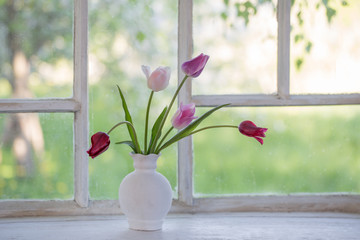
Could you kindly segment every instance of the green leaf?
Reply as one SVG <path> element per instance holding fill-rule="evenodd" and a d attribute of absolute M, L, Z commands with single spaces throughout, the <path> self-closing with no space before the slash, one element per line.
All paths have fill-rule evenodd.
<path fill-rule="evenodd" d="M 150 141 L 149 146 L 149 151 L 152 149 L 155 139 L 156 135 L 159 130 L 161 123 L 164 117 L 167 110 L 167 106 L 166 106 L 158 117 L 154 124 L 152 128 L 152 132 Z M 161 131 L 159 135 L 160 137 L 161 135 Z"/>
<path fill-rule="evenodd" d="M 297 14 L 297 19 L 300 27 L 301 26 L 302 26 L 304 22 L 302 17 L 302 13 L 300 10 Z"/>
<path fill-rule="evenodd" d="M 119 86 L 117 85 L 118 90 L 122 101 L 122 105 L 124 110 L 125 116 L 125 120 L 129 122 L 133 125 L 132 119 L 129 111 L 127 106 L 125 98 Z M 137 150 L 134 152 L 139 153 L 141 151 L 139 146 L 137 146 L 134 131 L 131 127 L 127 125 L 128 131 L 134 145 Z"/>
<path fill-rule="evenodd" d="M 247 26 L 249 22 L 250 17 L 256 15 L 257 11 L 257 9 L 255 5 L 250 1 L 247 1 L 243 3 L 235 3 L 234 5 L 236 9 L 237 15 L 238 17 L 243 18 L 245 22 L 245 26 Z"/>
<path fill-rule="evenodd" d="M 256 15 L 257 11 L 257 9 L 254 4 L 250 1 L 248 1 L 244 3 L 244 5 L 246 9 L 246 11 L 250 13 L 252 10 L 252 14 L 255 15 Z"/>
<path fill-rule="evenodd" d="M 172 144 L 191 134 L 201 122 L 209 116 L 214 112 L 218 110 L 223 107 L 230 105 L 231 104 L 224 104 L 213 108 L 195 120 L 186 127 L 180 131 L 165 143 L 164 144 L 164 145 L 159 148 L 159 152 Z"/>
<path fill-rule="evenodd" d="M 144 32 L 140 31 L 138 33 L 137 31 L 136 38 L 141 44 L 146 38 L 146 36 Z"/>
<path fill-rule="evenodd" d="M 295 42 L 296 43 L 304 39 L 304 35 L 302 34 L 296 34 L 294 38 Z"/>
<path fill-rule="evenodd" d="M 114 144 L 125 144 L 132 148 L 134 152 L 136 152 L 136 148 L 132 141 L 120 141 L 122 142 L 117 142 Z"/>
<path fill-rule="evenodd" d="M 330 7 L 327 7 L 326 10 L 326 12 L 328 23 L 331 23 L 332 20 L 335 16 L 337 12 L 336 10 Z"/>
<path fill-rule="evenodd" d="M 312 42 L 310 41 L 308 41 L 306 45 L 305 50 L 307 53 L 311 53 L 310 52 L 312 48 Z"/>
<path fill-rule="evenodd" d="M 297 71 L 298 70 L 299 71 L 300 70 L 303 63 L 303 58 L 297 58 L 295 63 Z"/>
<path fill-rule="evenodd" d="M 221 15 L 221 17 L 223 20 L 227 20 L 228 16 L 226 12 L 222 12 Z"/>

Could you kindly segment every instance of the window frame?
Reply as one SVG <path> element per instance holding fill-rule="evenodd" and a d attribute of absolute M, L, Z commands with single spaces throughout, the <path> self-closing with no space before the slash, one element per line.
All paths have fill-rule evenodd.
<path fill-rule="evenodd" d="M 41 112 L 47 113 L 50 112 L 67 112 L 74 113 L 73 129 L 74 163 L 74 201 L 30 200 L 0 200 L 0 216 L 3 215 L 3 212 L 12 208 L 25 208 L 33 203 L 40 206 L 45 203 L 50 203 L 56 208 L 58 204 L 75 202 L 77 206 L 84 208 L 88 207 L 89 203 L 88 182 L 88 157 L 86 153 L 88 146 L 88 131 L 89 127 L 88 118 L 88 68 L 88 0 L 74 0 L 73 13 L 74 30 L 73 45 L 73 57 L 74 61 L 73 68 L 74 73 L 73 86 L 73 97 L 69 98 L 65 98 L 23 99 L 0 99 L 0 113 L 18 113 Z"/>
<path fill-rule="evenodd" d="M 117 214 L 121 213 L 117 200 L 89 200 L 89 181 L 87 148 L 89 143 L 88 88 L 88 0 L 74 0 L 74 72 L 73 97 L 69 98 L 45 99 L 0 99 L 0 113 L 41 112 L 69 112 L 74 114 L 74 200 L 0 200 L 0 217 L 48 215 L 78 215 L 101 214 Z M 242 195 L 207 198 L 195 198 L 193 192 L 193 149 L 192 136 L 182 139 L 178 144 L 178 199 L 174 199 L 171 212 L 175 213 L 198 212 L 260 211 L 265 212 L 318 212 L 333 211 L 353 213 L 360 213 L 360 195 L 344 193 L 316 194 L 266 195 Z M 290 20 L 291 0 L 278 0 L 277 16 L 278 20 L 278 55 L 277 94 L 227 95 L 191 95 L 191 81 L 187 81 L 179 95 L 179 102 L 193 102 L 200 107 L 209 107 L 231 102 L 231 107 L 282 106 L 342 105 L 360 104 L 360 94 L 321 94 L 293 95 L 289 93 L 290 45 Z M 193 0 L 178 0 L 178 69 L 182 68 L 180 64 L 192 57 L 192 20 Z M 178 70 L 179 83 L 184 75 Z"/>
<path fill-rule="evenodd" d="M 178 144 L 178 190 L 179 202 L 188 206 L 192 207 L 195 212 L 200 211 L 329 211 L 360 212 L 360 195 L 344 193 L 316 194 L 262 195 L 241 195 L 224 197 L 204 198 L 194 198 L 193 183 L 193 155 L 192 136 L 182 139 Z M 191 81 L 188 81 L 184 87 L 186 91 L 181 91 L 179 95 L 179 102 L 191 102 L 195 103 L 197 107 L 213 107 L 224 104 L 231 103 L 230 107 L 289 106 L 341 105 L 345 105 L 360 104 L 360 94 L 304 94 L 300 95 L 290 94 L 290 35 L 291 27 L 290 22 L 291 4 L 291 0 L 278 0 L 277 10 L 278 31 L 277 94 L 253 94 L 239 95 L 235 94 L 217 95 L 192 95 L 191 90 Z M 187 9 L 193 10 L 193 0 L 179 0 L 179 13 L 178 66 L 181 70 L 181 63 L 191 58 L 191 54 L 193 50 L 192 35 L 192 12 Z M 179 70 L 178 77 L 179 84 L 184 76 L 182 72 Z"/>

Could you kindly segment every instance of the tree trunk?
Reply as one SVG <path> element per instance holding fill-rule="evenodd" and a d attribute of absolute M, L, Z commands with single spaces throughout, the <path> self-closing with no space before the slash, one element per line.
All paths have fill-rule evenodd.
<path fill-rule="evenodd" d="M 17 114 L 13 114 L 5 121 L 5 132 L 3 136 L 3 141 L 5 145 L 12 146 L 12 151 L 17 163 L 17 167 L 16 171 L 18 177 L 32 176 L 34 172 L 34 152 L 39 159 L 43 158 L 44 146 L 44 142 L 42 130 L 38 115 L 35 113 L 19 113 Z M 28 82 L 30 71 L 30 65 L 24 54 L 18 50 L 14 55 L 12 63 L 14 79 L 13 77 L 13 98 L 31 98 L 32 94 L 28 87 Z"/>
<path fill-rule="evenodd" d="M 43 158 L 44 144 L 43 134 L 38 115 L 35 113 L 20 113 L 18 114 L 12 114 L 6 119 L 4 128 L 5 130 L 2 139 L 5 146 L 11 146 L 15 158 L 17 163 L 17 176 L 20 177 L 31 176 L 34 172 L 34 152 L 39 159 Z M 15 23 L 16 17 L 16 12 L 13 1 L 9 1 L 7 5 L 8 23 L 8 27 L 7 44 L 10 51 L 10 60 L 12 64 L 12 75 L 9 80 L 11 84 L 13 93 L 12 98 L 32 98 L 33 96 L 29 88 L 28 83 L 30 72 L 30 63 L 22 49 L 20 40 L 21 38 L 10 26 Z"/>

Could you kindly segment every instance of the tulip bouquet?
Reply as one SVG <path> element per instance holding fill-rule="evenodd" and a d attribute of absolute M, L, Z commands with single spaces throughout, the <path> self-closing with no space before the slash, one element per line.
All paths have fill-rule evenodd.
<path fill-rule="evenodd" d="M 154 93 L 163 90 L 168 86 L 170 77 L 170 67 L 160 67 L 152 72 L 148 66 L 142 66 L 142 70 L 147 78 L 147 84 L 151 91 L 149 98 L 145 117 L 144 136 L 144 141 L 143 148 L 141 148 L 131 116 L 124 96 L 119 86 L 117 86 L 125 115 L 125 120 L 114 125 L 107 133 L 103 132 L 97 132 L 91 138 L 91 147 L 87 152 L 90 157 L 94 158 L 107 150 L 110 144 L 110 139 L 109 134 L 117 127 L 121 125 L 126 125 L 131 140 L 117 142 L 116 144 L 126 144 L 136 153 L 147 155 L 152 154 L 157 154 L 174 143 L 186 137 L 205 130 L 213 128 L 237 128 L 244 136 L 252 137 L 262 144 L 267 128 L 257 127 L 252 121 L 243 121 L 239 126 L 227 125 L 221 125 L 209 126 L 197 129 L 200 123 L 214 112 L 230 104 L 224 104 L 213 108 L 199 117 L 195 117 L 195 103 L 186 104 L 180 103 L 180 106 L 171 119 L 172 126 L 163 135 L 163 129 L 171 109 L 177 97 L 180 90 L 186 81 L 190 78 L 195 78 L 199 76 L 203 70 L 209 58 L 208 55 L 201 54 L 195 58 L 183 63 L 181 68 L 185 75 L 175 92 L 168 106 L 165 106 L 163 110 L 157 118 L 152 127 L 151 134 L 148 140 L 148 133 L 150 133 L 148 128 L 151 103 Z M 175 129 L 179 130 L 172 137 L 168 138 L 169 134 Z"/>

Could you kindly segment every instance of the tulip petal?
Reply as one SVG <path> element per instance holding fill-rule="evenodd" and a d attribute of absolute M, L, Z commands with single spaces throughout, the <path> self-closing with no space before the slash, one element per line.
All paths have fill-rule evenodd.
<path fill-rule="evenodd" d="M 177 129 L 181 129 L 189 125 L 192 121 L 192 120 L 198 118 L 194 116 L 195 112 L 195 105 L 194 103 L 186 104 L 184 105 L 181 101 L 179 109 L 177 110 L 172 119 L 172 123 L 173 127 Z"/>
<path fill-rule="evenodd" d="M 91 146 L 87 152 L 88 153 L 90 157 L 94 158 L 106 151 L 109 147 L 110 143 L 110 140 L 109 135 L 103 132 L 96 132 L 91 138 Z"/>
<path fill-rule="evenodd" d="M 151 73 L 147 80 L 148 86 L 151 89 L 155 92 L 156 92 L 160 91 L 164 89 L 168 86 L 171 73 L 171 71 L 170 67 L 159 67 Z M 144 67 L 143 70 L 146 75 L 148 72 L 148 68 Z"/>
<path fill-rule="evenodd" d="M 143 72 L 145 75 L 147 79 L 149 79 L 151 72 L 151 68 L 148 66 L 142 65 L 141 67 Z"/>
<path fill-rule="evenodd" d="M 202 53 L 199 56 L 183 63 L 181 67 L 183 72 L 188 76 L 195 78 L 199 76 L 203 70 L 209 58 L 209 56 Z"/>
<path fill-rule="evenodd" d="M 246 136 L 255 138 L 256 140 L 262 144 L 263 144 L 263 140 L 262 137 L 265 137 L 265 132 L 269 129 L 265 128 L 257 127 L 254 123 L 248 120 L 247 121 L 243 121 L 239 126 L 239 132 Z"/>
<path fill-rule="evenodd" d="M 259 142 L 260 142 L 261 145 L 263 145 L 263 139 L 259 137 L 253 137 Z"/>

